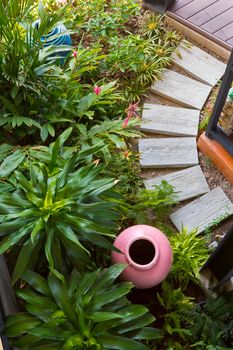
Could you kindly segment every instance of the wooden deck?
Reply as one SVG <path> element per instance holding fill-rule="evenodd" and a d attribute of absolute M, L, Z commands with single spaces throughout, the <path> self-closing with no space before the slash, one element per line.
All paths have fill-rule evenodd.
<path fill-rule="evenodd" d="M 204 36 L 231 51 L 233 47 L 233 0 L 176 0 L 174 4 L 168 9 L 167 14 L 172 18 Z"/>

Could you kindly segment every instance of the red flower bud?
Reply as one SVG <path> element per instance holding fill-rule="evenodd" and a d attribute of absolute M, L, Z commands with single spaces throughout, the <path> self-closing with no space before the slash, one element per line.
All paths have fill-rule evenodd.
<path fill-rule="evenodd" d="M 93 90 L 96 95 L 100 95 L 99 94 L 101 91 L 102 90 L 101 87 L 97 86 L 95 86 Z"/>
<path fill-rule="evenodd" d="M 123 121 L 122 126 L 122 128 L 126 128 L 129 122 L 130 118 L 129 116 Z"/>
<path fill-rule="evenodd" d="M 134 104 L 129 104 L 128 108 L 125 111 L 128 117 L 137 117 L 138 115 L 138 108 L 139 110 L 138 105 L 139 103 L 138 102 Z"/>

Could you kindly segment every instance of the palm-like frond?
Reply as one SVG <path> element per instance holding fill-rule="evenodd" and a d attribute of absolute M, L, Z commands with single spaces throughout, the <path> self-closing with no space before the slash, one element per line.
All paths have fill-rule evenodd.
<path fill-rule="evenodd" d="M 54 276 L 50 276 L 47 281 L 34 272 L 26 271 L 22 278 L 36 290 L 19 290 L 18 294 L 26 303 L 27 312 L 9 317 L 6 323 L 6 334 L 11 337 L 23 336 L 14 343 L 18 348 L 49 349 L 76 349 L 83 350 L 90 349 L 103 350 L 107 349 L 126 350 L 148 350 L 149 348 L 138 340 L 158 339 L 162 337 L 162 331 L 147 326 L 154 321 L 154 317 L 148 313 L 146 307 L 139 305 L 131 305 L 125 297 L 134 285 L 126 282 L 114 284 L 115 279 L 119 276 L 125 266 L 121 265 L 115 265 L 105 270 L 99 270 L 81 275 L 74 270 L 69 281 L 63 283 Z"/>
<path fill-rule="evenodd" d="M 76 267 L 85 264 L 90 267 L 89 253 L 88 249 L 94 245 L 112 249 L 113 246 L 111 242 L 118 227 L 117 222 L 121 214 L 117 210 L 118 202 L 110 190 L 116 182 L 113 178 L 102 177 L 103 167 L 94 163 L 84 164 L 84 160 L 89 158 L 103 147 L 103 143 L 75 153 L 69 158 L 64 160 L 59 154 L 63 144 L 71 132 L 71 128 L 65 131 L 50 148 L 50 152 L 42 159 L 43 153 L 39 150 L 39 159 L 33 157 L 27 164 L 23 171 L 15 170 L 9 181 L 14 187 L 14 191 L 4 192 L 4 185 L 1 190 L 0 207 L 0 234 L 2 238 L 0 244 L 0 255 L 16 245 L 22 245 L 21 251 L 13 275 L 14 282 L 19 278 L 27 266 L 38 247 L 42 245 L 51 271 L 58 275 L 57 269 L 60 270 L 61 266 L 57 266 L 57 261 L 61 261 L 61 246 L 65 249 L 67 255 Z M 11 171 L 25 159 L 22 151 L 18 150 L 13 154 L 19 158 L 8 156 L 1 170 L 4 176 L 8 175 L 5 170 L 11 164 Z M 15 164 L 12 163 L 15 158 Z"/>

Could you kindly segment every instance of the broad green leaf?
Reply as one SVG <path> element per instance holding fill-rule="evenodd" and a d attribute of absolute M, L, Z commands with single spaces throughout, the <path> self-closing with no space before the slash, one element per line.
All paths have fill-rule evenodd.
<path fill-rule="evenodd" d="M 83 97 L 79 102 L 77 109 L 77 115 L 80 117 L 82 117 L 88 110 L 91 106 L 95 104 L 95 103 L 98 98 L 98 96 L 94 93 L 89 93 L 89 94 Z"/>
<path fill-rule="evenodd" d="M 131 339 L 126 339 L 128 338 L 124 337 L 110 335 L 108 336 L 101 336 L 97 338 L 99 338 L 101 343 L 103 344 L 106 349 L 110 350 L 150 350 L 148 349 L 150 348 L 143 344 Z"/>
<path fill-rule="evenodd" d="M 98 277 L 98 279 L 92 287 L 90 291 L 93 295 L 109 287 L 122 272 L 126 267 L 126 265 L 122 264 L 117 264 L 110 267 L 111 268 L 101 271 L 101 272 Z"/>
<path fill-rule="evenodd" d="M 40 232 L 45 226 L 45 222 L 43 218 L 39 218 L 39 219 L 35 221 L 33 229 L 31 233 L 31 241 L 33 246 L 35 245 L 38 240 L 38 235 Z"/>
<path fill-rule="evenodd" d="M 124 283 L 119 283 L 111 288 L 107 290 L 102 291 L 97 295 L 95 296 L 94 301 L 94 305 L 98 308 L 113 302 L 128 294 L 133 287 L 133 284 L 130 282 L 122 282 Z"/>
<path fill-rule="evenodd" d="M 50 290 L 55 300 L 61 309 L 64 313 L 74 324 L 78 325 L 77 318 L 75 311 L 72 304 L 70 302 L 68 295 L 68 291 L 66 285 L 59 280 L 59 279 L 52 275 L 48 277 L 48 282 Z"/>
<path fill-rule="evenodd" d="M 152 315 L 147 312 L 149 310 L 146 310 L 147 314 L 146 312 L 143 316 L 138 317 L 134 317 L 134 319 L 129 322 L 125 321 L 130 318 L 129 316 L 124 319 L 120 320 L 119 323 L 122 321 L 123 325 L 119 325 L 118 326 L 118 330 L 120 334 L 135 330 L 135 329 L 142 328 L 149 325 L 153 322 L 155 321 L 155 319 Z M 140 306 L 138 305 L 137 305 L 138 307 Z M 131 319 L 132 318 L 131 316 L 130 317 Z"/>
<path fill-rule="evenodd" d="M 2 254 L 6 252 L 9 248 L 11 248 L 20 241 L 23 237 L 27 236 L 31 228 L 31 225 L 27 225 L 27 226 L 22 228 L 15 232 L 10 235 L 2 240 L 0 244 L 0 254 Z"/>
<path fill-rule="evenodd" d="M 123 148 L 127 147 L 126 146 L 126 144 L 119 136 L 112 134 L 108 133 L 110 134 L 107 134 L 107 136 L 111 142 L 113 142 L 116 147 L 120 149 Z"/>
<path fill-rule="evenodd" d="M 28 335 L 28 334 L 24 336 L 21 336 L 18 340 L 14 340 L 14 346 L 21 349 L 22 348 L 30 347 L 30 348 L 34 350 L 34 348 L 35 344 L 39 342 L 40 340 L 39 338 L 32 335 Z"/>
<path fill-rule="evenodd" d="M 82 336 L 80 335 L 76 335 L 72 337 L 63 345 L 62 350 L 71 350 L 69 349 L 77 348 L 77 346 L 81 346 L 83 341 Z"/>
<path fill-rule="evenodd" d="M 72 242 L 87 253 L 89 255 L 90 255 L 89 251 L 80 243 L 77 237 L 72 229 L 68 226 L 64 224 L 58 222 L 57 227 L 60 233 L 60 235 L 62 235 L 68 240 L 71 242 Z"/>
<path fill-rule="evenodd" d="M 22 232 L 23 229 L 19 229 L 23 226 L 25 226 L 29 224 L 31 220 L 31 218 L 19 218 L 11 221 L 1 222 L 0 229 L 0 233 L 6 234 L 10 231 L 14 231 L 14 232 L 13 236 L 14 234 L 15 236 L 18 231 Z M 31 230 L 33 226 L 34 225 L 31 225 Z M 1 242 L 0 244 L 1 246 Z"/>
<path fill-rule="evenodd" d="M 102 322 L 123 317 L 119 314 L 110 312 L 106 312 L 96 311 L 97 312 L 92 312 L 92 313 L 88 315 L 87 313 L 86 317 L 89 319 L 95 322 Z"/>
<path fill-rule="evenodd" d="M 27 270 L 23 272 L 22 279 L 39 292 L 45 295 L 46 296 L 51 296 L 51 293 L 46 280 L 41 276 L 35 272 L 33 271 Z"/>
<path fill-rule="evenodd" d="M 54 310 L 54 304 L 52 299 L 46 296 L 39 294 L 28 289 L 23 290 L 18 289 L 16 292 L 17 295 L 21 298 L 27 303 L 36 305 L 42 308 L 47 308 L 53 310 Z"/>
<path fill-rule="evenodd" d="M 26 241 L 21 249 L 19 254 L 17 260 L 13 273 L 12 278 L 12 284 L 14 285 L 22 275 L 28 264 L 33 253 L 33 249 L 34 247 L 30 239 Z"/>
<path fill-rule="evenodd" d="M 77 159 L 77 163 L 85 159 L 89 156 L 91 156 L 95 154 L 101 150 L 102 150 L 107 147 L 106 146 L 103 142 L 101 142 L 97 144 L 84 150 L 81 150 L 78 155 Z"/>
<path fill-rule="evenodd" d="M 4 143 L 5 144 L 0 145 L 0 161 L 1 161 L 8 156 L 9 152 L 10 154 L 14 148 L 14 147 L 8 144 Z"/>
<path fill-rule="evenodd" d="M 14 174 L 18 182 L 21 186 L 22 190 L 27 193 L 27 192 L 32 193 L 36 192 L 35 191 L 32 185 L 23 174 L 24 173 L 18 172 L 20 171 L 15 171 Z"/>
<path fill-rule="evenodd" d="M 43 142 L 47 139 L 48 135 L 48 128 L 46 123 L 41 129 L 40 134 L 41 139 Z"/>
<path fill-rule="evenodd" d="M 50 164 L 49 163 L 50 170 L 53 169 L 56 164 L 58 158 L 59 152 L 61 148 L 66 141 L 70 135 L 72 131 L 72 127 L 66 129 L 57 139 L 53 145 L 52 148 L 52 154 Z"/>
<path fill-rule="evenodd" d="M 49 268 L 52 274 L 53 274 L 59 278 L 59 279 L 64 280 L 64 279 L 61 273 L 58 272 L 55 267 L 53 253 L 53 244 L 55 239 L 55 235 L 54 228 L 53 229 L 50 225 L 49 231 L 49 235 L 48 233 L 46 237 L 45 247 L 44 245 L 45 250 L 45 254 L 49 264 Z M 48 229 L 47 230 L 48 232 Z"/>
<path fill-rule="evenodd" d="M 164 336 L 164 332 L 161 330 L 156 328 L 150 327 L 143 327 L 145 328 L 139 329 L 141 330 L 134 335 L 133 334 L 133 339 L 143 340 L 156 339 L 162 339 Z"/>
<path fill-rule="evenodd" d="M 63 330 L 64 329 L 48 329 L 45 324 L 44 328 L 43 326 L 34 328 L 28 330 L 28 333 L 41 338 L 42 339 L 46 339 L 58 341 L 66 341 L 72 334 L 71 332 Z"/>
<path fill-rule="evenodd" d="M 11 155 L 7 156 L 3 162 L 0 167 L 0 177 L 6 177 L 10 175 L 24 160 L 25 156 L 23 150 L 19 149 L 12 153 Z"/>
<path fill-rule="evenodd" d="M 73 266 L 79 270 L 85 269 L 92 266 L 93 268 L 93 264 L 88 254 L 81 248 L 77 245 L 75 244 L 71 241 L 67 239 L 64 235 L 60 235 L 59 237 L 62 243 L 66 249 L 66 253 L 73 265 Z"/>
<path fill-rule="evenodd" d="M 41 325 L 41 321 L 29 314 L 25 313 L 21 313 L 17 315 L 13 315 L 8 318 L 7 319 L 5 325 L 5 334 L 8 336 L 17 336 L 23 334 L 32 328 L 36 327 L 40 325 Z"/>

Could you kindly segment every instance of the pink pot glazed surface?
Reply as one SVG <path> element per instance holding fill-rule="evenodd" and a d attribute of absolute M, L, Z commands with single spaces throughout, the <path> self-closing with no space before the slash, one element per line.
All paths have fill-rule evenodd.
<path fill-rule="evenodd" d="M 119 234 L 114 243 L 114 246 L 119 249 L 122 253 L 118 253 L 112 250 L 112 262 L 115 264 L 120 263 L 124 263 L 128 265 L 121 275 L 122 280 L 133 282 L 136 288 L 143 289 L 150 288 L 159 284 L 166 278 L 171 268 L 173 258 L 171 246 L 166 236 L 160 231 L 152 226 L 144 225 L 136 225 L 128 228 Z"/>

